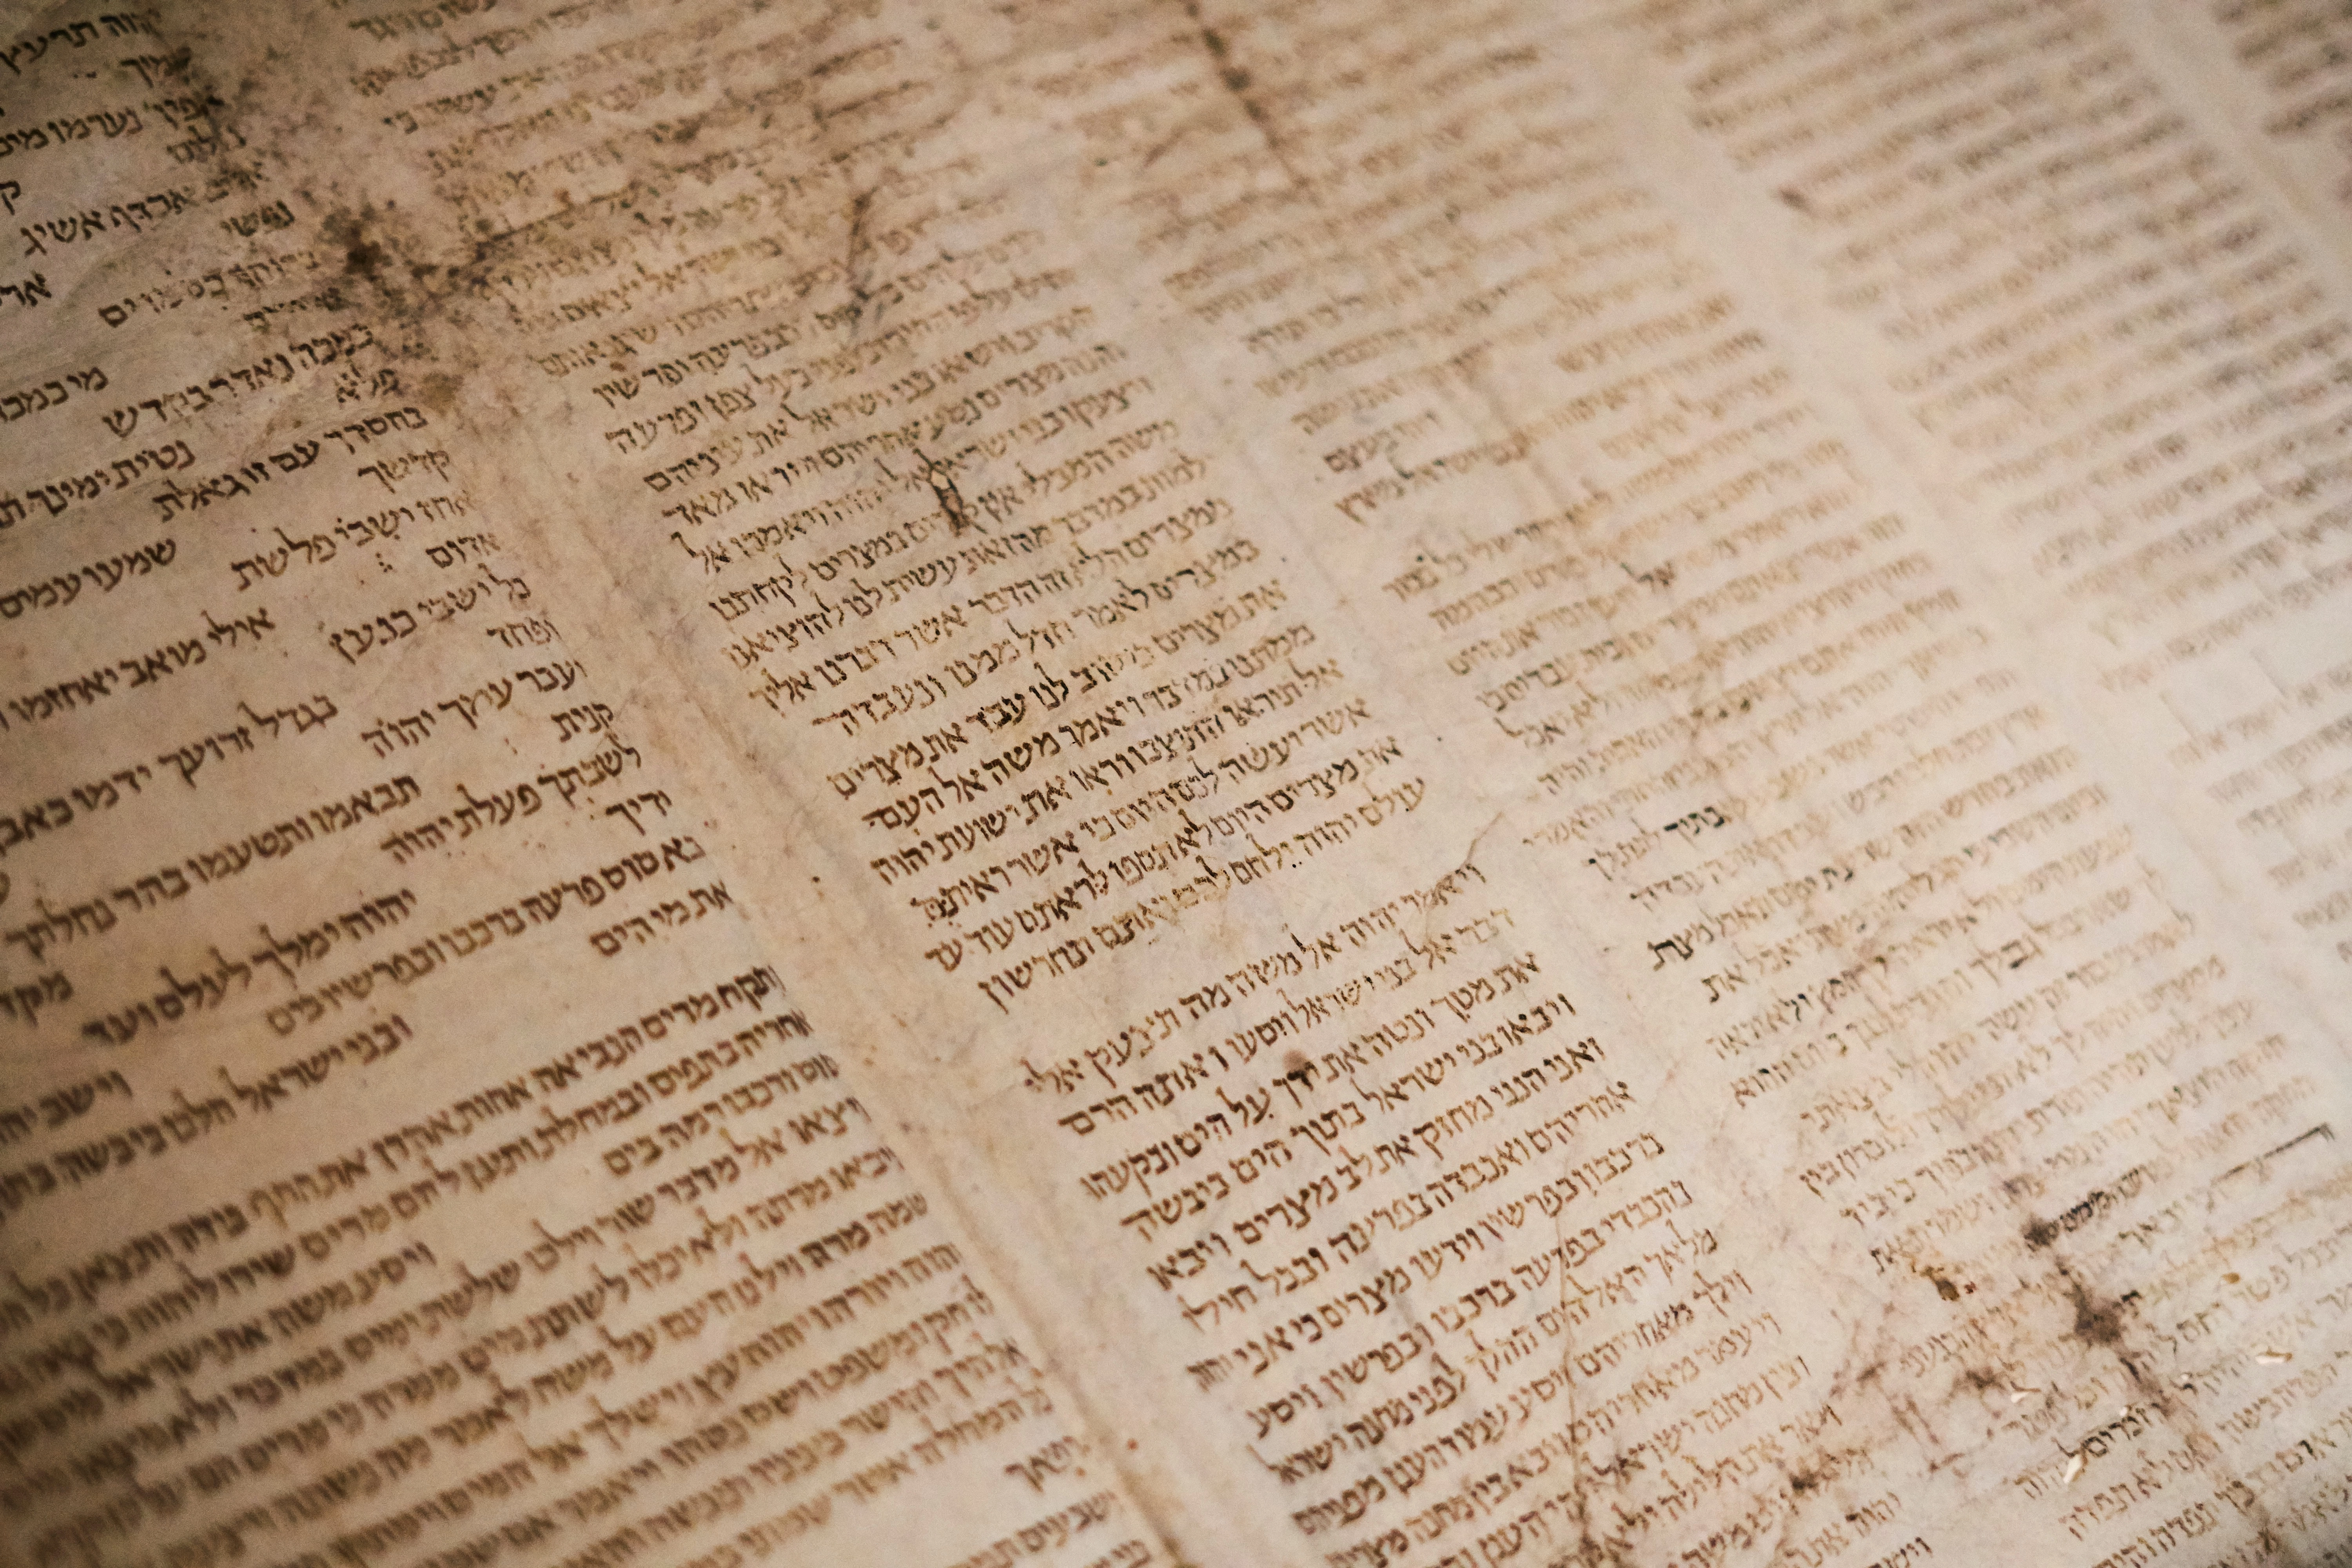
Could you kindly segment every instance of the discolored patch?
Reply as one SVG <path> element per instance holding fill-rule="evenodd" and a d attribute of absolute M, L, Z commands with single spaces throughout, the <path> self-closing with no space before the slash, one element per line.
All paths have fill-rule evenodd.
<path fill-rule="evenodd" d="M 425 373 L 418 380 L 415 390 L 418 400 L 436 414 L 447 415 L 456 409 L 462 383 L 457 375 L 437 371 Z"/>
<path fill-rule="evenodd" d="M 345 274 L 377 282 L 391 258 L 389 252 L 372 234 L 362 217 L 339 213 L 328 218 L 326 229 L 330 240 L 343 252 Z"/>
<path fill-rule="evenodd" d="M 2120 1301 L 2099 1302 L 2080 1281 L 2068 1277 L 2067 1282 L 2075 1309 L 2075 1317 L 2070 1331 L 2084 1343 L 2109 1349 L 2121 1342 L 2124 1336 L 2124 1316 Z"/>

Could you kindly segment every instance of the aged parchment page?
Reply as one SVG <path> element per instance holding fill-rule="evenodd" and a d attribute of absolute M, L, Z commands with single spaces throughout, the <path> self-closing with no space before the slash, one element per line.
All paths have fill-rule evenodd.
<path fill-rule="evenodd" d="M 297 125 L 314 89 L 374 109 L 345 79 L 435 18 L 119 14 L 63 10 L 25 19 L 9 38 L 5 196 L 24 260 L 9 276 L 5 700 L 6 1026 L 0 1559 L 14 1563 L 449 1563 L 541 1559 L 687 1562 L 724 1538 L 751 1556 L 952 1563 L 1028 1543 L 1068 1562 L 1167 1560 L 1108 1466 L 1087 1462 L 1084 1424 L 866 1059 L 873 1047 L 803 1006 L 803 952 L 745 910 L 740 847 L 787 828 L 720 829 L 697 749 L 676 750 L 646 644 L 599 636 L 601 569 L 502 469 L 524 433 L 465 347 L 487 274 L 458 279 L 389 248 L 377 215 L 431 205 L 428 184 L 396 162 L 381 194 L 336 188 L 374 114 Z M 587 36 L 622 62 L 663 28 L 610 7 L 491 19 L 554 60 Z M 472 255 L 448 208 L 433 208 L 456 258 Z"/>
<path fill-rule="evenodd" d="M 26 13 L 0 57 L 0 188 L 24 251 L 3 279 L 0 1022 L 0 1550 L 29 1563 L 1830 1563 L 2331 1562 L 2347 1522 L 2343 878 L 2342 230 L 2227 89 L 2199 98 L 2189 22 L 2081 3 L 848 6 L 450 0 L 438 6 Z"/>

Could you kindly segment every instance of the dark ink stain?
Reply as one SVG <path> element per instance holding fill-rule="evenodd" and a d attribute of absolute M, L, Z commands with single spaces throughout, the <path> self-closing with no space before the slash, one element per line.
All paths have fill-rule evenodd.
<path fill-rule="evenodd" d="M 871 188 L 858 192 L 851 202 L 845 268 L 851 291 L 850 319 L 854 327 L 862 323 L 870 301 L 869 279 L 872 268 L 874 241 L 869 233 L 870 216 L 877 191 Z"/>
<path fill-rule="evenodd" d="M 2058 1226 L 2052 1222 L 2037 1219 L 2028 1222 L 2021 1237 L 2031 1249 L 2041 1250 L 2048 1248 L 2057 1238 L 2060 1233 Z"/>
<path fill-rule="evenodd" d="M 951 536 L 971 532 L 987 533 L 987 530 L 972 514 L 954 480 L 952 466 L 933 461 L 917 448 L 915 455 L 923 465 L 922 477 L 933 492 L 936 501 L 950 523 Z"/>
<path fill-rule="evenodd" d="M 1800 213 L 1810 215 L 1811 210 L 1809 202 L 1802 193 L 1792 187 L 1781 187 L 1776 194 L 1781 201 L 1792 209 Z"/>
<path fill-rule="evenodd" d="M 1975 1285 L 1956 1281 L 1942 1270 L 1933 1266 L 1914 1264 L 1914 1272 L 1932 1285 L 1941 1300 L 1949 1302 L 1958 1301 L 1965 1295 L 1975 1294 Z"/>
<path fill-rule="evenodd" d="M 389 258 L 383 247 L 369 235 L 363 219 L 344 215 L 329 218 L 327 232 L 331 241 L 343 249 L 345 273 L 374 281 L 378 279 Z"/>
<path fill-rule="evenodd" d="M 383 210 L 365 204 L 356 210 L 339 207 L 329 214 L 322 224 L 322 238 L 342 259 L 343 277 L 364 289 L 377 304 L 404 321 L 414 319 L 419 294 L 430 298 L 426 279 L 440 269 L 414 261 L 389 204 Z"/>
<path fill-rule="evenodd" d="M 1203 20 L 1198 0 L 1184 0 L 1184 12 L 1197 28 L 1203 47 L 1216 69 L 1219 79 L 1241 107 L 1286 170 L 1297 181 L 1297 172 L 1290 169 L 1277 128 L 1263 103 L 1251 94 L 1254 78 L 1234 60 L 1230 44 L 1223 35 Z"/>
<path fill-rule="evenodd" d="M 1252 84 L 1248 71 L 1230 63 L 1229 47 L 1222 35 L 1213 28 L 1202 26 L 1201 35 L 1203 42 L 1218 66 L 1221 79 L 1231 90 L 1237 94 L 1244 93 Z"/>
<path fill-rule="evenodd" d="M 2082 1283 L 2069 1276 L 2066 1280 L 2076 1310 L 2072 1331 L 2074 1336 L 2085 1343 L 2104 1348 L 2111 1348 L 2122 1342 L 2124 1317 L 2121 1303 L 2113 1300 L 2102 1305 Z"/>
<path fill-rule="evenodd" d="M 1310 1065 L 1308 1060 L 1303 1053 L 1294 1048 L 1285 1053 L 1284 1063 L 1286 1071 L 1294 1073 L 1305 1071 Z"/>

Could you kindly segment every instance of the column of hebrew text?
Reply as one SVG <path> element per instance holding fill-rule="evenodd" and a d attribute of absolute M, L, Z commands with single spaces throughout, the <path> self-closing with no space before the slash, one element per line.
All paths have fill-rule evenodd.
<path fill-rule="evenodd" d="M 1117 121 L 1154 271 L 1199 331 L 1226 337 L 1218 376 L 1282 434 L 1259 442 L 1328 561 L 1349 560 L 1359 622 L 1418 674 L 1423 717 L 1484 796 L 1459 836 L 1482 896 L 1463 915 L 1428 912 L 1438 886 L 1305 937 L 1324 955 L 1398 919 L 1396 994 L 1349 1018 L 1362 990 L 1300 984 L 1194 1024 L 1190 993 L 1167 1005 L 1210 1050 L 1105 1090 L 1091 1051 L 1053 1077 L 1087 1145 L 1123 1133 L 1088 1187 L 1150 1176 L 1175 1191 L 1124 1215 L 1169 1310 L 1209 1336 L 1189 1373 L 1281 1487 L 1291 1521 L 1329 1563 L 1793 1560 L 1862 1564 L 2051 1552 L 2126 1563 L 2199 1539 L 2207 1562 L 2262 1541 L 2326 1544 L 2341 1484 L 2305 1471 L 2298 1441 L 2330 1438 L 2344 1279 L 2327 1202 L 2346 1179 L 2333 1149 L 2338 1058 L 2314 1019 L 2172 900 L 2116 799 L 2003 636 L 1811 403 L 1788 357 L 1628 163 L 1627 137 L 1551 18 L 1509 7 L 1291 7 L 1216 19 L 1202 61 L 1233 100 L 1220 138 L 1170 111 Z M 1201 1112 L 1151 1108 L 1190 1068 L 1253 1115 L 1252 1076 L 1297 1163 L 1270 1194 L 1198 1209 L 1183 1155 Z M 1426 1361 L 1388 1367 L 1394 1322 L 1350 1321 L 1385 1294 L 1427 1331 Z M 2051 71 L 2046 45 L 1995 39 L 1983 47 Z"/>
<path fill-rule="evenodd" d="M 1138 1565 L 1164 1560 L 1081 1427 L 856 1054 L 856 1031 L 807 1008 L 792 953 L 749 919 L 704 789 L 655 742 L 646 678 L 588 620 L 597 601 L 557 533 L 499 487 L 501 436 L 466 383 L 462 316 L 432 302 L 470 287 L 442 267 L 404 268 L 376 226 L 409 203 L 394 185 L 348 209 L 304 145 L 334 143 L 259 36 L 205 37 L 202 15 L 57 6 L 0 42 L 0 184 L 12 248 L 0 294 L 0 1559 L 25 1563 L 415 1565 L 805 1561 Z M 617 4 L 521 14 L 484 2 L 425 14 L 336 5 L 294 32 L 355 76 L 498 26 L 629 57 L 649 20 Z M 382 84 L 346 92 L 380 114 Z"/>
<path fill-rule="evenodd" d="M 549 112 L 493 144 L 445 100 L 389 106 L 468 221 L 541 227 L 496 287 L 532 352 L 505 380 L 539 429 L 572 431 L 541 479 L 566 493 L 750 765 L 737 788 L 823 827 L 782 882 L 817 880 L 895 969 L 908 1071 L 978 1107 L 954 1140 L 1026 1289 L 1087 1303 L 1046 1328 L 1205 1557 L 1370 1564 L 1629 1560 L 1904 1562 L 2058 1546 L 2130 1562 L 2138 1540 L 2325 1540 L 2329 1496 L 2294 1463 L 2266 1423 L 2324 1390 L 2341 1310 L 2333 1049 L 2311 1013 L 2173 895 L 2138 841 L 2151 833 L 1931 536 L 1886 495 L 1738 280 L 1685 233 L 1558 19 L 1528 8 L 1307 5 L 1232 16 L 1028 6 L 940 28 L 892 10 L 838 39 L 786 159 L 752 67 L 705 38 L 703 96 L 604 140 L 585 170 Z"/>
<path fill-rule="evenodd" d="M 2351 584 L 2339 447 L 2348 407 L 2342 276 L 2243 163 L 2212 143 L 2096 4 L 1990 4 L 1927 17 L 1887 6 L 1834 25 L 1810 7 L 1661 5 L 1644 10 L 1653 43 L 1697 126 L 1771 203 L 1873 389 L 1901 411 L 1891 426 L 1964 528 L 1988 540 L 2004 598 L 2067 635 L 2057 649 L 2091 718 L 2110 726 L 2228 840 L 2231 879 L 2329 986 L 2352 952 L 2345 720 L 2352 685 L 2341 629 Z M 2225 5 L 2244 52 L 2324 99 L 2326 40 L 2310 37 L 2315 7 Z"/>

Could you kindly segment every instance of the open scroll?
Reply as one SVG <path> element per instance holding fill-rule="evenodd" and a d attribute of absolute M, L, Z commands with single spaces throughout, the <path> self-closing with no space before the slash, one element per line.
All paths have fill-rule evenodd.
<path fill-rule="evenodd" d="M 147 10 L 10 4 L 0 36 L 0 1563 L 181 1568 L 1328 1565 L 2320 1564 L 2352 1561 L 2352 1066 L 2351 21 L 2312 0 L 1650 0 L 1637 4 L 340 0 L 258 8 L 163 0 Z"/>

